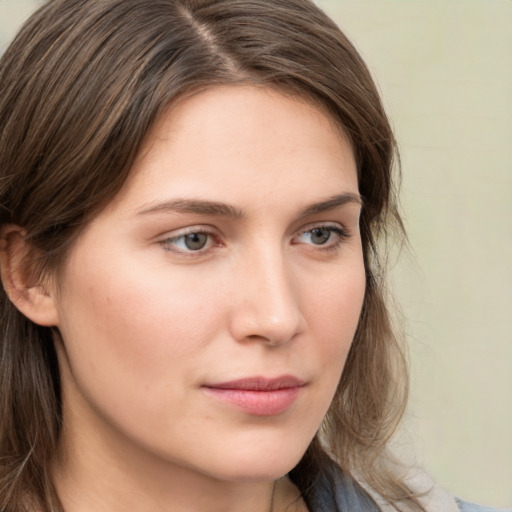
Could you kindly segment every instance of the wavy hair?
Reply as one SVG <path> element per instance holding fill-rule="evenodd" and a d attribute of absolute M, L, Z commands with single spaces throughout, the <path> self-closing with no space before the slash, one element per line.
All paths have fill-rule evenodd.
<path fill-rule="evenodd" d="M 309 504 L 311 487 L 333 457 L 344 475 L 355 475 L 396 506 L 405 502 L 420 507 L 406 485 L 385 465 L 387 444 L 404 410 L 407 391 L 405 356 L 392 328 L 385 300 L 385 266 L 381 260 L 388 232 L 401 230 L 392 176 L 397 151 L 394 137 L 370 73 L 354 47 L 331 19 L 309 0 L 48 0 L 27 21 L 0 61 L 0 224 L 13 223 L 23 227 L 36 254 L 38 275 L 57 270 L 82 229 L 122 189 L 141 144 L 154 122 L 170 104 L 178 98 L 215 85 L 259 84 L 314 102 L 349 136 L 355 152 L 360 192 L 364 200 L 360 223 L 367 282 L 362 314 L 339 386 L 321 431 L 290 475 Z M 61 510 L 48 469 L 58 444 L 62 420 L 59 373 L 51 329 L 33 324 L 12 305 L 3 289 L 0 294 L 0 509 L 9 512 L 23 512 L 31 505 L 44 512 Z"/>

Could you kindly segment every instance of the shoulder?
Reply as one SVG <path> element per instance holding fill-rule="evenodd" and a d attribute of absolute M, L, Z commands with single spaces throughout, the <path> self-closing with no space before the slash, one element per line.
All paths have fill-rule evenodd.
<path fill-rule="evenodd" d="M 504 510 L 500 511 L 497 509 L 481 506 L 476 504 L 464 501 L 456 498 L 456 502 L 460 511 L 461 512 L 512 512 L 511 510 Z"/>
<path fill-rule="evenodd" d="M 406 480 L 412 490 L 418 493 L 419 500 L 428 512 L 512 512 L 512 509 L 502 510 L 488 507 L 465 501 L 457 497 L 434 481 L 434 479 L 424 469 L 417 467 L 409 467 L 408 474 Z"/>
<path fill-rule="evenodd" d="M 340 512 L 346 510 L 354 512 L 396 512 L 397 508 L 377 494 L 363 482 L 359 481 L 344 473 L 335 463 L 324 469 L 323 474 L 316 481 L 314 486 L 310 490 L 310 500 L 307 501 L 310 512 Z M 427 512 L 512 512 L 512 510 L 501 510 L 485 507 L 461 500 L 435 483 L 424 471 L 413 471 L 406 480 L 411 489 L 418 495 L 418 499 Z M 401 508 L 404 512 L 407 509 Z"/>

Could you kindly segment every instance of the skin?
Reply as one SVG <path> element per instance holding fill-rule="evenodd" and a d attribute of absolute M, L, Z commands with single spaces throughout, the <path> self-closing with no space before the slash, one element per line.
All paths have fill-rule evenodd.
<path fill-rule="evenodd" d="M 334 395 L 360 315 L 366 283 L 358 225 L 360 210 L 355 160 L 348 140 L 323 113 L 313 105 L 268 89 L 242 86 L 214 88 L 187 98 L 172 106 L 152 129 L 124 188 L 81 234 L 59 274 L 58 284 L 49 295 L 62 377 L 64 428 L 54 473 L 65 511 L 94 511 L 259 512 L 274 510 L 306 510 L 285 474 L 298 462 L 318 429 Z M 282 413 L 263 416 L 252 414 L 209 395 L 204 385 L 255 376 L 274 377 L 293 374 L 304 383 L 295 401 Z M 198 208 L 197 201 L 221 203 L 223 208 Z"/>

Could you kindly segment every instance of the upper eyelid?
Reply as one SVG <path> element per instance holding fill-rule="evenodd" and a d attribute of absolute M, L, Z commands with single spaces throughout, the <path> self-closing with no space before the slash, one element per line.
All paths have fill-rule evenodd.
<path fill-rule="evenodd" d="M 168 249 L 169 251 L 188 256 L 194 256 L 194 254 L 199 255 L 205 253 L 219 242 L 219 237 L 216 231 L 212 228 L 206 228 L 203 226 L 189 226 L 191 227 L 174 230 L 177 233 L 169 232 L 165 233 L 157 238 L 157 243 L 162 246 L 170 246 L 172 242 L 178 240 L 191 234 L 203 234 L 207 235 L 212 239 L 209 245 L 209 247 L 195 251 L 191 250 L 185 250 L 180 248 Z"/>
<path fill-rule="evenodd" d="M 292 238 L 292 244 L 293 244 L 293 240 L 316 229 L 327 229 L 331 231 L 331 235 L 334 234 L 334 239 L 328 241 L 324 244 L 305 244 L 309 245 L 317 250 L 324 251 L 333 250 L 341 244 L 348 241 L 352 237 L 353 233 L 340 223 L 328 222 L 320 223 L 314 223 L 305 228 L 299 230 Z M 302 245 L 301 241 L 294 244 Z"/>
<path fill-rule="evenodd" d="M 218 230 L 212 227 L 204 225 L 193 225 L 195 226 L 186 227 L 164 232 L 156 238 L 158 238 L 162 241 L 176 239 L 185 236 L 189 234 L 200 233 L 215 236 L 218 234 Z"/>
<path fill-rule="evenodd" d="M 295 235 L 302 234 L 318 228 L 327 228 L 327 229 L 331 228 L 340 230 L 347 234 L 347 235 L 351 233 L 351 230 L 347 226 L 342 223 L 338 221 L 321 221 L 317 222 L 312 222 L 306 225 L 295 231 Z"/>

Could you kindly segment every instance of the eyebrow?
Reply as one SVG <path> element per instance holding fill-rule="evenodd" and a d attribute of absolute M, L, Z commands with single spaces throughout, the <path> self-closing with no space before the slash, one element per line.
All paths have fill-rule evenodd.
<path fill-rule="evenodd" d="M 136 214 L 143 215 L 158 213 L 185 213 L 224 217 L 236 219 L 242 219 L 245 213 L 237 207 L 220 202 L 205 200 L 180 198 L 163 202 L 145 207 Z M 333 196 L 323 201 L 311 205 L 307 207 L 300 213 L 299 217 L 304 217 L 324 212 L 338 208 L 350 203 L 362 205 L 363 201 L 360 195 L 348 192 Z"/>
<path fill-rule="evenodd" d="M 143 215 L 155 213 L 166 213 L 170 212 L 199 214 L 225 217 L 239 219 L 244 216 L 242 211 L 236 207 L 219 202 L 197 199 L 177 199 L 166 201 L 154 205 L 150 205 L 138 212 L 138 215 Z"/>
<path fill-rule="evenodd" d="M 309 206 L 302 212 L 300 216 L 304 217 L 332 210 L 343 206 L 347 204 L 357 204 L 361 206 L 363 205 L 363 201 L 361 195 L 347 192 L 337 195 L 333 196 L 326 200 L 318 203 L 315 203 Z"/>

